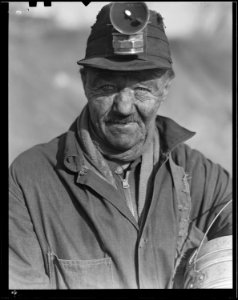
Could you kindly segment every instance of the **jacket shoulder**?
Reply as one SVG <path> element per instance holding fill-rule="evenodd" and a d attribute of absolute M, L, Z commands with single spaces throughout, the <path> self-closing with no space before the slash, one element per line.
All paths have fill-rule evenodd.
<path fill-rule="evenodd" d="M 217 163 L 212 161 L 211 159 L 207 157 L 202 153 L 199 150 L 193 149 L 185 143 L 180 143 L 171 153 L 172 158 L 176 164 L 182 167 L 186 170 L 197 170 L 202 169 L 222 171 L 228 173 L 224 168 Z"/>
<path fill-rule="evenodd" d="M 66 134 L 66 132 L 48 142 L 36 145 L 28 149 L 17 156 L 11 164 L 9 169 L 10 177 L 16 179 L 20 177 L 23 178 L 29 177 L 35 174 L 40 174 L 43 169 L 53 168 L 57 165 L 58 157 L 62 155 L 63 151 L 63 146 Z"/>

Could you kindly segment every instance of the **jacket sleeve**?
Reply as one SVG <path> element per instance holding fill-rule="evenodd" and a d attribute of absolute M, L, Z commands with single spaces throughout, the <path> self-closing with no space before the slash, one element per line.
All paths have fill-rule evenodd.
<path fill-rule="evenodd" d="M 189 146 L 183 144 L 178 147 L 178 152 L 175 153 L 175 160 L 180 165 L 184 167 L 185 171 L 188 175 L 191 193 L 192 207 L 190 218 L 200 230 L 205 233 L 211 223 L 219 212 L 232 198 L 232 184 L 230 176 L 228 172 L 218 164 L 215 163 L 196 150 L 192 150 Z M 214 238 L 232 234 L 232 203 L 230 203 L 222 212 L 214 223 L 209 231 L 207 236 L 209 240 Z"/>
<path fill-rule="evenodd" d="M 46 273 L 42 251 L 39 243 L 32 223 L 30 214 L 24 200 L 24 195 L 21 188 L 20 182 L 18 181 L 14 166 L 11 165 L 9 175 L 9 289 L 50 289 L 49 278 Z"/>

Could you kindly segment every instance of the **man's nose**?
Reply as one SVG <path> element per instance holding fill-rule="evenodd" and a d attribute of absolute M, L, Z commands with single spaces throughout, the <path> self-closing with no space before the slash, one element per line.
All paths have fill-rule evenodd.
<path fill-rule="evenodd" d="M 134 99 L 132 94 L 130 90 L 126 88 L 122 90 L 115 96 L 114 101 L 114 111 L 115 111 L 123 115 L 130 115 L 133 111 L 133 107 Z"/>

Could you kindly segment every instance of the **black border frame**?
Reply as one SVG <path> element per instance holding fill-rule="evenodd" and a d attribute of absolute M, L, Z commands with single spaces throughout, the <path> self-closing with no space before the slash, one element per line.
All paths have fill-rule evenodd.
<path fill-rule="evenodd" d="M 91 299 L 152 299 L 168 299 L 174 297 L 184 297 L 190 299 L 207 299 L 211 300 L 220 298 L 223 299 L 234 299 L 238 298 L 237 283 L 237 276 L 238 272 L 237 265 L 237 229 L 238 225 L 237 218 L 237 145 L 237 129 L 238 125 L 237 118 L 237 33 L 237 3 L 232 0 L 233 12 L 233 101 L 233 188 L 233 244 L 234 248 L 233 253 L 234 268 L 233 269 L 233 289 L 205 290 L 116 290 L 69 290 L 9 290 L 8 287 L 8 200 L 8 195 L 1 197 L 2 201 L 1 205 L 2 209 L 1 222 L 1 233 L 0 237 L 1 241 L 0 263 L 1 267 L 1 284 L 0 293 L 1 299 Z M 9 1 L 0 1 L 0 8 L 1 36 L 1 49 L 2 53 L 1 72 L 1 84 L 4 95 L 2 103 L 7 103 L 8 95 L 8 32 L 9 34 L 8 17 Z M 3 175 L 1 182 L 3 185 L 4 194 L 7 193 L 8 182 L 3 182 L 8 178 Z M 6 123 L 3 118 L 2 126 L 8 124 L 8 114 Z M 80 1 L 86 6 L 91 2 L 89 1 Z M 2 147 L 2 157 L 5 157 L 5 148 Z M 50 6 L 51 1 L 46 1 L 45 6 Z M 29 6 L 34 3 L 38 1 L 29 1 Z M 7 135 L 7 146 L 8 144 L 8 133 Z M 6 163 L 8 168 L 8 158 Z M 2 132 L 8 132 L 7 129 Z M 8 149 L 6 155 L 8 157 Z M 6 116 L 4 112 L 2 115 Z M 8 105 L 7 110 L 8 113 Z"/>

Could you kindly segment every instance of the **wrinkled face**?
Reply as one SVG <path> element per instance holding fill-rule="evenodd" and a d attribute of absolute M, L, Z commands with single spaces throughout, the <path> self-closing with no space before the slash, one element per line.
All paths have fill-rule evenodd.
<path fill-rule="evenodd" d="M 122 151 L 128 150 L 138 143 L 144 140 L 148 131 L 150 124 L 155 121 L 156 114 L 161 103 L 166 97 L 170 80 L 165 72 L 156 73 L 156 78 L 151 70 L 131 72 L 108 71 L 89 68 L 82 77 L 86 96 L 88 101 L 90 116 L 92 124 L 96 133 L 107 145 L 115 150 Z"/>

